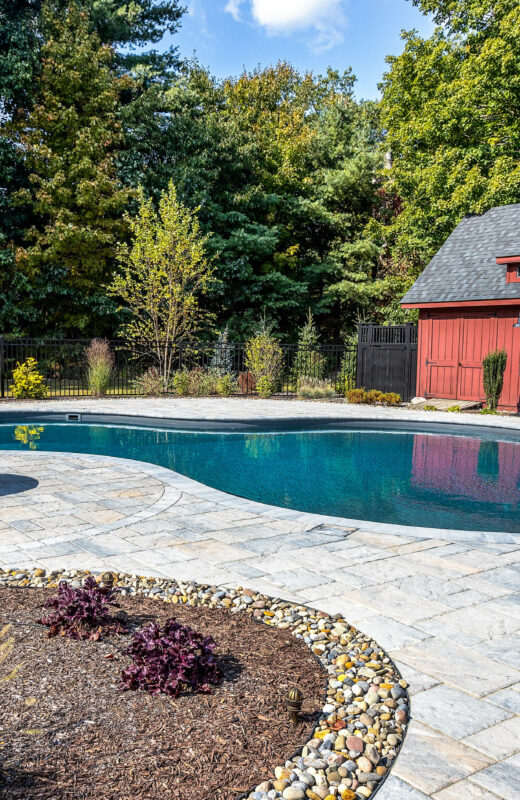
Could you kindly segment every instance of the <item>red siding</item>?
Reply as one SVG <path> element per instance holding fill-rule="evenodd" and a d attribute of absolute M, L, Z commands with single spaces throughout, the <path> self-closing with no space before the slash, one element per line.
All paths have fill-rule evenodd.
<path fill-rule="evenodd" d="M 476 309 L 472 311 L 466 308 L 420 311 L 417 392 L 418 396 L 480 401 L 484 400 L 481 363 L 484 356 L 493 349 L 504 348 L 508 354 L 508 361 L 504 378 L 504 387 L 500 402 L 501 409 L 520 410 L 520 385 L 519 378 L 520 356 L 520 328 L 513 328 L 520 310 L 519 306 L 505 306 L 482 310 Z"/>
<path fill-rule="evenodd" d="M 520 282 L 520 263 L 516 264 L 508 264 L 506 270 L 506 283 L 513 283 Z"/>

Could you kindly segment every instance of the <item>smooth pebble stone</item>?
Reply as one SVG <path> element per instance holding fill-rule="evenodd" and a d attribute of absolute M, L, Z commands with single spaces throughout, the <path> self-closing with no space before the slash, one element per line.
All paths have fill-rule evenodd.
<path fill-rule="evenodd" d="M 311 767 L 315 769 L 323 769 L 326 767 L 326 763 L 323 759 L 311 758 L 307 758 L 305 761 L 305 765 L 307 768 Z"/>
<path fill-rule="evenodd" d="M 375 773 L 361 773 L 357 776 L 359 783 L 373 783 L 381 780 L 383 777 Z"/>
<path fill-rule="evenodd" d="M 309 787 L 313 786 L 315 783 L 315 779 L 313 775 L 307 772 L 303 772 L 303 773 L 299 775 L 299 781 L 304 783 Z"/>
<path fill-rule="evenodd" d="M 284 767 L 279 766 L 275 768 L 275 777 L 278 779 L 289 779 L 290 775 L 290 770 Z"/>
<path fill-rule="evenodd" d="M 368 744 L 365 749 L 364 755 L 370 760 L 372 764 L 377 765 L 381 759 L 380 754 L 376 746 L 372 744 Z"/>
<path fill-rule="evenodd" d="M 314 787 L 312 791 L 317 795 L 323 800 L 329 793 L 328 787 L 325 785 L 322 785 Z"/>
<path fill-rule="evenodd" d="M 327 778 L 330 784 L 331 783 L 337 783 L 339 784 L 341 780 L 341 775 L 336 771 L 332 771 L 328 773 Z"/>
<path fill-rule="evenodd" d="M 305 791 L 299 788 L 293 786 L 289 786 L 283 790 L 282 797 L 283 795 L 284 800 L 304 800 L 305 796 Z"/>
<path fill-rule="evenodd" d="M 357 761 L 357 765 L 360 770 L 365 773 L 370 773 L 373 769 L 373 765 L 371 761 L 365 756 L 361 756 Z"/>
<path fill-rule="evenodd" d="M 359 737 L 355 736 L 348 736 L 346 740 L 347 747 L 349 751 L 359 752 L 359 753 L 363 752 L 364 746 L 363 740 Z"/>

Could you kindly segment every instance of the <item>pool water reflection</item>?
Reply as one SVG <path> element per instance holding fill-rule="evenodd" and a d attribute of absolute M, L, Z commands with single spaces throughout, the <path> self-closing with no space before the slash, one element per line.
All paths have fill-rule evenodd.
<path fill-rule="evenodd" d="M 93 453 L 139 460 L 164 466 L 218 489 L 265 503 L 311 512 L 393 524 L 457 529 L 520 532 L 520 443 L 465 435 L 436 435 L 404 431 L 352 430 L 318 432 L 250 433 L 196 433 L 160 429 L 78 424 L 43 424 L 22 426 L 0 425 L 0 449 Z"/>

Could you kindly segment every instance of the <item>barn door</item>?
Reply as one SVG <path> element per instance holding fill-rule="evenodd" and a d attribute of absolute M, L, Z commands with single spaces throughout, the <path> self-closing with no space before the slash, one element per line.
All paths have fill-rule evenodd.
<path fill-rule="evenodd" d="M 484 313 L 479 314 L 474 312 L 472 314 L 464 315 L 461 320 L 460 352 L 458 399 L 465 400 L 484 400 L 482 360 L 486 354 L 496 349 L 497 345 L 498 319 L 496 314 Z"/>
<path fill-rule="evenodd" d="M 460 318 L 449 315 L 436 315 L 429 319 L 428 355 L 426 363 L 427 373 L 427 396 L 431 397 L 455 399 L 457 397 L 460 329 Z"/>

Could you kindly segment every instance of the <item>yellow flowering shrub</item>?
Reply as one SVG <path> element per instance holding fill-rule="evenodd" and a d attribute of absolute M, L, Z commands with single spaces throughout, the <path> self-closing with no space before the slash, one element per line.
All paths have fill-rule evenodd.
<path fill-rule="evenodd" d="M 13 379 L 14 383 L 9 388 L 14 398 L 31 399 L 38 399 L 47 397 L 48 393 L 48 389 L 44 382 L 44 376 L 38 372 L 38 363 L 34 358 L 30 357 L 22 365 L 18 362 L 16 367 L 13 372 Z"/>

